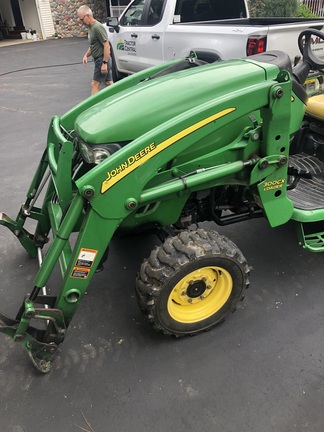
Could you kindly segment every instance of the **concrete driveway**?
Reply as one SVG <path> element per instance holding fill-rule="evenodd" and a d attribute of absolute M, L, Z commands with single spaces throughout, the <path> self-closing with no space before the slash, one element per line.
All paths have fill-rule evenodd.
<path fill-rule="evenodd" d="M 0 334 L 0 430 L 4 432 L 69 432 L 76 431 L 107 432 L 305 432 L 324 432 L 324 359 L 323 352 L 324 256 L 308 253 L 299 247 L 292 224 L 272 230 L 263 219 L 250 222 L 219 229 L 213 224 L 206 225 L 229 236 L 243 252 L 252 268 L 250 288 L 239 308 L 224 324 L 196 337 L 176 339 L 155 333 L 140 313 L 134 295 L 134 281 L 141 262 L 150 252 L 157 240 L 152 236 L 134 236 L 113 241 L 106 270 L 96 275 L 75 317 L 49 374 L 41 375 L 34 369 L 22 347 Z M 93 64 L 83 67 L 81 59 L 88 46 L 86 39 L 63 39 L 0 47 L 0 137 L 1 147 L 0 170 L 0 210 L 15 218 L 45 146 L 48 126 L 52 115 L 61 114 L 89 95 Z M 10 232 L 0 226 L 0 310 L 13 317 L 27 292 L 31 291 L 38 264 L 28 256 Z M 60 284 L 60 277 L 55 274 L 51 280 L 53 287 Z"/>

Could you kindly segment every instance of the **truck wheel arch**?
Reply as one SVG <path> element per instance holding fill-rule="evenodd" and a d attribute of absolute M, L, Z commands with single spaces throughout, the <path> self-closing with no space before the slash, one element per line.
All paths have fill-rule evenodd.
<path fill-rule="evenodd" d="M 211 52 L 198 50 L 193 50 L 196 54 L 198 58 L 199 59 L 209 63 L 217 62 L 223 60 L 216 54 Z"/>
<path fill-rule="evenodd" d="M 126 76 L 126 75 L 118 71 L 118 70 L 114 53 L 111 43 L 109 41 L 110 49 L 110 54 L 112 61 L 112 69 L 113 81 L 116 82 L 120 80 Z"/>

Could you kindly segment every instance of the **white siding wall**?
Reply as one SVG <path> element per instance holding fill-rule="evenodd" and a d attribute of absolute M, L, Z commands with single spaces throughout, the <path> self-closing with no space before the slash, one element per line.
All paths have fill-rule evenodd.
<path fill-rule="evenodd" d="M 49 0 L 35 0 L 36 4 L 38 7 L 40 22 L 44 39 L 49 38 L 53 36 L 55 32 L 52 15 Z"/>

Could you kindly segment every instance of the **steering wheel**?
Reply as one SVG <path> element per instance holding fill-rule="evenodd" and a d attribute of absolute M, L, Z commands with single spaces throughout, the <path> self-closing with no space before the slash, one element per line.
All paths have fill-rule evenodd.
<path fill-rule="evenodd" d="M 324 58 L 322 60 L 315 55 L 311 48 L 312 38 L 313 35 L 317 36 L 322 42 L 320 42 L 324 44 L 324 34 L 316 29 L 307 29 L 300 33 L 298 40 L 298 46 L 301 53 L 305 62 L 309 63 L 312 69 L 316 70 L 324 68 Z"/>

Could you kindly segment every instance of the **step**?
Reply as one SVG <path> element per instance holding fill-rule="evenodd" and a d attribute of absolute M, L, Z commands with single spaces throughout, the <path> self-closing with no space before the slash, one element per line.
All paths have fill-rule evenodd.
<path fill-rule="evenodd" d="M 300 178 L 296 187 L 290 190 L 287 190 L 287 195 L 292 201 L 295 209 L 311 211 L 314 210 L 324 209 L 324 163 L 317 158 L 306 154 L 298 154 L 289 156 L 289 166 L 306 172 L 311 174 L 311 178 Z M 288 185 L 289 183 L 289 177 L 288 179 Z"/>
<path fill-rule="evenodd" d="M 297 232 L 299 243 L 306 249 L 313 252 L 324 252 L 324 221 L 319 222 L 303 223 L 297 223 Z"/>

